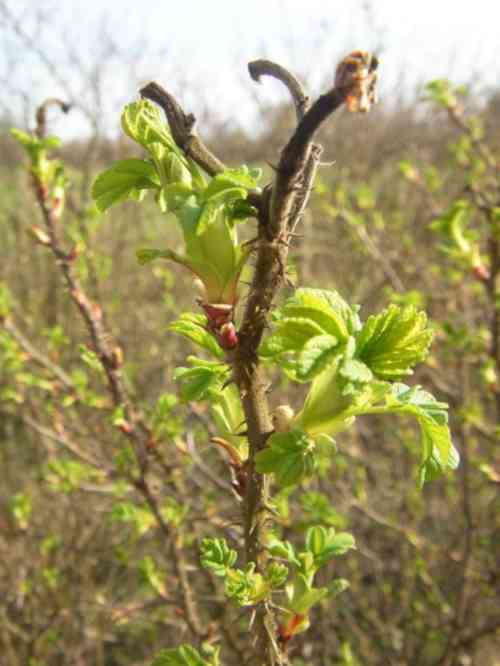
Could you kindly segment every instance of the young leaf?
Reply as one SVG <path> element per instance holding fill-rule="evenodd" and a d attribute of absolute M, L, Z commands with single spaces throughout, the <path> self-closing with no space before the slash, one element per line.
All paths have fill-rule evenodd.
<path fill-rule="evenodd" d="M 323 329 L 317 324 L 311 320 L 306 318 L 297 318 L 292 317 L 277 321 L 273 334 L 265 339 L 259 350 L 259 354 L 264 358 L 270 359 L 288 352 L 299 352 L 312 337 L 325 335 Z"/>
<path fill-rule="evenodd" d="M 371 412 L 392 412 L 412 415 L 416 418 L 420 426 L 422 437 L 422 462 L 419 477 L 419 486 L 421 487 L 425 481 L 435 478 L 448 468 L 455 469 L 459 463 L 459 456 L 452 444 L 448 423 L 447 404 L 439 402 L 429 393 L 418 387 L 411 388 L 403 384 L 399 383 L 393 386 L 390 394 L 386 395 L 386 406 L 381 408 L 374 408 Z"/>
<path fill-rule="evenodd" d="M 268 542 L 267 549 L 272 556 L 282 558 L 286 560 L 297 567 L 300 567 L 300 562 L 297 558 L 293 545 L 289 542 L 280 540 L 275 537 L 271 537 Z"/>
<path fill-rule="evenodd" d="M 302 381 L 310 381 L 316 376 L 328 365 L 334 360 L 339 351 L 338 339 L 330 335 L 320 335 L 310 338 L 304 346 L 298 359 L 297 366 L 297 377 Z"/>
<path fill-rule="evenodd" d="M 194 343 L 203 348 L 217 358 L 224 359 L 224 353 L 213 336 L 206 330 L 207 320 L 205 315 L 189 313 L 183 313 L 178 319 L 169 325 L 169 330 L 173 331 L 185 337 Z"/>
<path fill-rule="evenodd" d="M 432 338 L 432 331 L 427 328 L 427 318 L 424 312 L 419 312 L 412 305 L 402 308 L 396 305 L 391 305 L 379 315 L 369 317 L 356 338 L 356 356 L 368 366 L 375 375 L 383 380 L 398 379 L 405 375 L 412 374 L 412 367 L 426 358 Z"/>
<path fill-rule="evenodd" d="M 203 659 L 195 649 L 188 645 L 183 645 L 174 649 L 167 649 L 159 652 L 151 664 L 151 666 L 210 666 L 210 662 Z"/>
<path fill-rule="evenodd" d="M 100 212 L 104 212 L 114 204 L 129 197 L 132 193 L 146 189 L 159 189 L 160 183 L 157 172 L 151 163 L 141 159 L 126 159 L 114 163 L 112 167 L 98 175 L 92 186 L 92 195 Z"/>
<path fill-rule="evenodd" d="M 203 567 L 212 571 L 216 576 L 223 577 L 227 575 L 228 569 L 232 568 L 237 558 L 237 552 L 229 548 L 224 539 L 206 538 L 201 542 L 200 551 L 200 560 Z"/>
<path fill-rule="evenodd" d="M 285 582 L 288 576 L 288 568 L 283 564 L 276 562 L 272 562 L 266 570 L 265 577 L 266 581 L 272 589 L 280 588 Z"/>
<path fill-rule="evenodd" d="M 327 539 L 327 531 L 324 527 L 320 526 L 316 526 L 311 528 L 307 531 L 306 538 L 306 549 L 311 552 L 316 556 L 320 555 L 324 550 Z"/>
<path fill-rule="evenodd" d="M 283 306 L 275 315 L 276 324 L 273 334 L 265 340 L 259 351 L 262 357 L 275 360 L 294 381 L 310 381 L 335 361 L 342 348 L 347 342 L 351 334 L 358 330 L 360 325 L 356 309 L 351 307 L 333 290 L 299 289 Z"/>
<path fill-rule="evenodd" d="M 314 566 L 318 568 L 329 562 L 334 557 L 345 554 L 349 550 L 355 548 L 355 542 L 353 536 L 348 533 L 336 533 L 334 528 L 327 529 L 321 526 L 316 526 L 309 529 L 306 536 L 306 550 L 312 553 L 314 557 Z"/>
<path fill-rule="evenodd" d="M 256 189 L 261 175 L 261 170 L 257 169 L 250 170 L 245 165 L 237 169 L 228 169 L 212 178 L 203 195 L 205 199 L 209 199 L 215 194 L 228 189 L 237 188 L 243 192 L 241 199 L 246 196 L 246 191 Z"/>
<path fill-rule="evenodd" d="M 286 301 L 280 312 L 282 318 L 297 317 L 309 319 L 320 326 L 323 332 L 343 341 L 358 328 L 359 322 L 356 314 L 335 290 L 326 290 L 302 288 L 297 290 L 291 298 Z"/>
<path fill-rule="evenodd" d="M 142 581 L 152 588 L 156 592 L 161 596 L 166 595 L 166 589 L 162 574 L 157 564 L 151 556 L 147 556 L 138 562 L 138 566 Z"/>
<path fill-rule="evenodd" d="M 122 114 L 121 121 L 123 131 L 132 139 L 147 149 L 154 143 L 158 143 L 170 150 L 180 153 L 172 137 L 168 127 L 162 118 L 160 110 L 157 106 L 148 100 L 142 100 L 126 105 Z"/>
<path fill-rule="evenodd" d="M 255 572 L 255 564 L 252 562 L 247 565 L 245 570 L 235 569 L 229 569 L 226 576 L 225 583 L 225 592 L 228 597 L 235 600 L 241 606 L 256 604 L 270 594 L 271 589 L 270 584 L 261 574 Z"/>
<path fill-rule="evenodd" d="M 277 483 L 282 486 L 289 486 L 300 482 L 302 478 L 311 474 L 315 467 L 315 462 L 313 450 L 314 444 L 302 430 L 294 430 L 284 433 L 274 433 L 269 439 L 266 448 L 258 453 L 256 457 L 256 470 L 261 473 L 274 473 Z"/>
<path fill-rule="evenodd" d="M 247 195 L 245 190 L 233 187 L 225 189 L 207 199 L 202 208 L 201 215 L 199 216 L 196 231 L 196 235 L 201 236 L 209 227 L 215 223 L 220 212 L 224 208 L 228 209 L 232 203 L 242 199 Z"/>
<path fill-rule="evenodd" d="M 328 588 L 314 588 L 304 575 L 299 573 L 290 585 L 287 585 L 287 591 L 289 598 L 288 608 L 295 613 L 302 615 L 307 615 L 311 608 L 327 596 L 329 592 Z"/>
<path fill-rule="evenodd" d="M 335 597 L 344 591 L 349 588 L 350 584 L 346 579 L 341 578 L 337 578 L 331 582 L 328 586 L 328 597 Z"/>
<path fill-rule="evenodd" d="M 174 379 L 181 381 L 181 396 L 184 402 L 188 402 L 196 400 L 203 400 L 207 398 L 211 389 L 220 390 L 227 374 L 228 370 L 227 365 L 216 362 L 203 361 L 194 357 L 188 357 L 187 360 L 193 367 L 189 368 L 183 367 L 176 368 L 174 372 Z"/>

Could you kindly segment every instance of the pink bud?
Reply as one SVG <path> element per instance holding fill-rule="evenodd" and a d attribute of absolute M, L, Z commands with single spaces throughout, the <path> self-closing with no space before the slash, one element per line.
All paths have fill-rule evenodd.
<path fill-rule="evenodd" d="M 218 332 L 217 336 L 219 341 L 220 346 L 224 349 L 232 349 L 238 345 L 238 337 L 237 332 L 235 326 L 233 322 L 230 322 L 223 325 Z"/>
<path fill-rule="evenodd" d="M 202 306 L 208 319 L 209 325 L 211 328 L 218 329 L 222 327 L 226 323 L 231 321 L 233 313 L 233 306 L 225 303 L 219 304 L 203 303 Z"/>
<path fill-rule="evenodd" d="M 476 278 L 481 281 L 486 282 L 490 279 L 491 275 L 488 267 L 483 264 L 479 264 L 473 267 L 473 273 Z"/>

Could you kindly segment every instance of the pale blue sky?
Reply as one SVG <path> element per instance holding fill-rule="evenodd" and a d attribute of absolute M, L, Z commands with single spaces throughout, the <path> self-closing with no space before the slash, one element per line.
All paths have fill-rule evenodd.
<path fill-rule="evenodd" d="M 99 27 L 105 14 L 109 32 L 129 54 L 140 39 L 149 41 L 151 53 L 163 49 L 162 57 L 147 54 L 133 71 L 123 68 L 111 57 L 102 75 L 110 95 L 103 107 L 108 131 L 116 131 L 118 106 L 135 95 L 138 85 L 154 78 L 178 94 L 189 109 L 200 115 L 210 109 L 220 121 L 234 122 L 235 111 L 240 125 L 251 126 L 255 123 L 257 103 L 278 100 L 282 92 L 273 81 L 256 88 L 247 76 L 246 63 L 260 56 L 275 59 L 306 79 L 314 91 L 318 91 L 322 82 L 331 78 L 336 61 L 350 50 L 356 48 L 381 50 L 380 91 L 382 99 L 393 100 L 399 91 L 414 91 L 417 84 L 433 78 L 449 77 L 458 82 L 470 82 L 479 73 L 479 88 L 499 85 L 500 3 L 496 0 L 455 1 L 449 0 L 421 0 L 417 3 L 401 0 L 373 0 L 371 12 L 363 11 L 363 0 L 253 0 L 249 2 L 222 0 L 164 0 L 160 2 L 133 0 L 81 0 L 1 0 L 18 16 L 22 16 L 26 30 L 33 29 L 32 15 L 38 10 L 54 10 L 55 24 L 47 37 L 46 52 L 58 62 L 64 62 L 67 49 L 56 36 L 62 27 L 65 40 L 78 53 L 82 63 L 92 64 L 99 46 Z M 34 100 L 49 94 L 64 94 L 46 70 L 9 31 L 5 24 L 0 25 L 4 45 L 18 56 L 16 80 Z M 55 130 L 65 135 L 83 132 L 84 120 L 76 115 Z M 62 65 L 61 70 L 77 92 L 85 96 L 70 66 Z"/>

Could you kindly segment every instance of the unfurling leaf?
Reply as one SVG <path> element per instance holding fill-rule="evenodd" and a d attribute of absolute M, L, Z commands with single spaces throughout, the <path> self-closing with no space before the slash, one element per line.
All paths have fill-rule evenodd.
<path fill-rule="evenodd" d="M 183 645 L 178 648 L 163 650 L 158 653 L 151 664 L 151 666 L 212 666 L 214 662 L 203 659 L 197 651 L 192 647 L 188 645 Z"/>
<path fill-rule="evenodd" d="M 274 433 L 269 439 L 266 448 L 258 453 L 256 457 L 256 470 L 261 473 L 274 473 L 277 483 L 282 486 L 288 486 L 298 483 L 305 477 L 311 475 L 315 468 L 314 449 L 314 444 L 303 431 L 297 429 L 284 433 Z"/>
<path fill-rule="evenodd" d="M 370 316 L 356 338 L 356 357 L 362 361 L 379 379 L 398 379 L 405 375 L 412 374 L 412 368 L 418 363 L 425 359 L 433 336 L 432 332 L 427 326 L 427 318 L 424 312 L 418 311 L 412 305 L 402 308 L 396 305 L 391 305 L 379 315 Z"/>
<path fill-rule="evenodd" d="M 224 539 L 206 538 L 201 542 L 200 551 L 200 560 L 203 567 L 213 572 L 215 576 L 224 577 L 227 575 L 229 569 L 232 568 L 237 558 L 237 554 L 235 550 L 230 549 Z"/>
<path fill-rule="evenodd" d="M 100 212 L 104 212 L 114 204 L 125 199 L 139 191 L 147 189 L 160 189 L 160 182 L 156 169 L 149 161 L 137 159 L 129 159 L 116 162 L 112 167 L 98 175 L 92 186 L 92 195 Z"/>
<path fill-rule="evenodd" d="M 173 331 L 183 336 L 212 354 L 215 357 L 220 359 L 224 358 L 224 353 L 211 333 L 206 329 L 207 323 L 207 319 L 205 315 L 190 313 L 183 313 L 178 319 L 169 325 L 169 330 Z"/>

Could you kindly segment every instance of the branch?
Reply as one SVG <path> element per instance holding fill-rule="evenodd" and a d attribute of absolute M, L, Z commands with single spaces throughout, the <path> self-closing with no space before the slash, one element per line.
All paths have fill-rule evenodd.
<path fill-rule="evenodd" d="M 17 327 L 11 319 L 6 318 L 1 322 L 5 329 L 34 362 L 45 368 L 60 381 L 67 389 L 73 393 L 75 389 L 72 378 L 59 366 L 51 361 L 48 356 L 36 349 Z"/>
<path fill-rule="evenodd" d="M 259 59 L 248 64 L 248 69 L 251 77 L 255 82 L 260 83 L 261 76 L 269 76 L 282 82 L 287 88 L 294 102 L 297 119 L 297 123 L 301 121 L 308 107 L 309 99 L 304 90 L 301 84 L 296 77 L 283 67 L 271 61 L 263 59 Z"/>
<path fill-rule="evenodd" d="M 22 422 L 38 434 L 54 441 L 61 445 L 82 461 L 98 470 L 103 471 L 109 475 L 112 471 L 107 468 L 103 462 L 98 460 L 81 449 L 79 445 L 69 439 L 64 431 L 56 432 L 42 425 L 27 415 L 21 415 L 20 418 Z"/>
<path fill-rule="evenodd" d="M 36 112 L 36 128 L 35 132 L 38 138 L 43 138 L 46 133 L 46 117 L 48 108 L 55 106 L 59 108 L 63 113 L 67 114 L 71 108 L 71 104 L 65 102 L 57 98 L 48 98 L 39 106 Z"/>
<path fill-rule="evenodd" d="M 152 101 L 162 108 L 166 116 L 175 142 L 187 155 L 210 175 L 214 176 L 226 169 L 225 165 L 217 158 L 209 150 L 194 131 L 194 127 L 196 120 L 194 114 L 186 114 L 174 97 L 158 84 L 154 82 L 150 82 L 139 91 L 141 96 Z"/>
<path fill-rule="evenodd" d="M 234 377 L 238 386 L 246 419 L 249 453 L 247 464 L 247 485 L 243 505 L 244 536 L 247 561 L 255 563 L 257 570 L 262 571 L 266 564 L 265 538 L 268 518 L 269 478 L 256 472 L 255 455 L 266 446 L 267 439 L 273 431 L 265 381 L 259 362 L 257 351 L 268 320 L 268 315 L 277 294 L 284 281 L 290 229 L 294 227 L 306 204 L 312 188 L 314 175 L 322 148 L 313 144 L 313 138 L 320 126 L 344 102 L 351 98 L 359 103 L 358 108 L 350 101 L 351 110 L 368 110 L 366 99 L 374 101 L 374 59 L 366 54 L 356 52 L 342 61 L 337 70 L 336 85 L 332 90 L 318 99 L 302 118 L 295 132 L 283 150 L 271 194 L 270 211 L 260 209 L 257 260 L 239 335 L 239 344 L 234 353 L 233 366 Z M 262 603 L 257 607 L 255 656 L 259 665 L 271 666 L 286 663 L 286 658 L 275 646 L 274 617 L 270 608 Z"/>
<path fill-rule="evenodd" d="M 138 408 L 132 403 L 127 390 L 122 372 L 123 358 L 122 350 L 114 343 L 104 325 L 102 308 L 96 303 L 92 303 L 82 288 L 74 269 L 75 254 L 64 251 L 58 236 L 60 210 L 51 199 L 47 188 L 34 173 L 34 186 L 36 197 L 44 219 L 47 235 L 46 245 L 51 249 L 69 290 L 70 296 L 80 313 L 86 325 L 92 341 L 93 348 L 101 364 L 107 379 L 107 387 L 115 407 L 123 407 L 125 415 L 125 422 L 122 430 L 131 442 L 140 470 L 140 477 L 133 482 L 137 490 L 141 493 L 154 515 L 167 543 L 172 549 L 174 570 L 179 579 L 184 605 L 184 615 L 186 623 L 195 636 L 204 636 L 204 631 L 189 584 L 187 571 L 181 550 L 178 532 L 168 526 L 163 517 L 157 501 L 146 480 L 146 472 L 148 468 L 148 459 L 152 452 L 153 435 Z M 36 119 L 44 118 L 44 108 L 52 101 L 48 101 L 39 108 Z M 43 121 L 37 129 L 44 131 Z"/>

